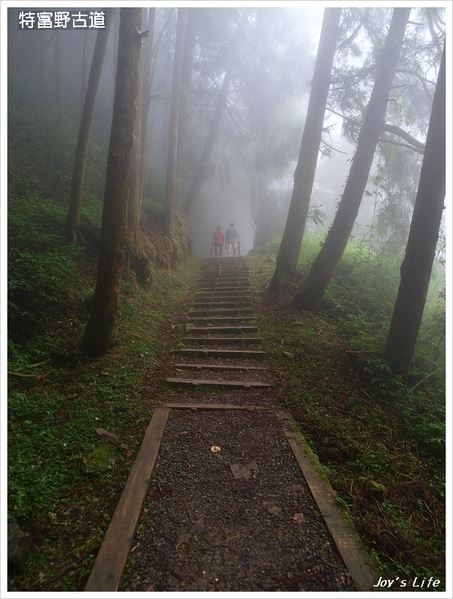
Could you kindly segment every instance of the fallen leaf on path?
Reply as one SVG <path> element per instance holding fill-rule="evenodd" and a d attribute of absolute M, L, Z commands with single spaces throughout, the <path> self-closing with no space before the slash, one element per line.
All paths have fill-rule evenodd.
<path fill-rule="evenodd" d="M 215 453 L 219 453 L 221 451 L 221 447 L 219 446 L 214 445 L 210 447 L 211 451 L 211 452 Z"/>
<path fill-rule="evenodd" d="M 300 512 L 293 514 L 293 521 L 299 524 L 301 524 L 305 522 L 305 518 L 303 514 Z"/>

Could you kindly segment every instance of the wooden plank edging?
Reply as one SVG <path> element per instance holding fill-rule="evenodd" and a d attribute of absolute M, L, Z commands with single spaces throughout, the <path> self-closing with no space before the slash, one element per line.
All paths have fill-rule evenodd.
<path fill-rule="evenodd" d="M 257 405 L 232 404 L 220 403 L 181 402 L 180 402 L 170 402 L 165 404 L 165 407 L 173 409 L 210 410 L 242 410 L 247 411 L 264 410 L 268 410 L 269 408 L 265 406 Z"/>
<path fill-rule="evenodd" d="M 169 407 L 159 407 L 154 410 L 151 421 L 147 428 L 140 448 L 124 489 L 111 520 L 86 585 L 84 591 L 117 591 L 132 542 L 148 486 L 158 453 L 169 413 Z"/>
<path fill-rule="evenodd" d="M 373 583 L 376 578 L 372 566 L 372 560 L 360 541 L 358 534 L 352 524 L 347 521 L 340 508 L 335 501 L 336 495 L 329 482 L 322 477 L 316 469 L 308 455 L 299 438 L 300 434 L 285 430 L 285 435 L 297 462 L 308 485 L 312 495 L 320 511 L 325 523 L 358 591 L 370 591 Z"/>

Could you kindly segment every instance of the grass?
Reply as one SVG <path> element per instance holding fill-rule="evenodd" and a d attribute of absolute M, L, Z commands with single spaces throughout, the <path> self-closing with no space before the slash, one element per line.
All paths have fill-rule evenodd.
<path fill-rule="evenodd" d="M 171 317 L 178 313 L 180 305 L 193 286 L 198 266 L 191 260 L 173 270 L 155 269 L 151 291 L 144 291 L 131 277 L 123 283 L 118 338 L 110 353 L 96 360 L 86 359 L 78 349 L 88 314 L 89 301 L 94 285 L 96 247 L 90 241 L 68 246 L 62 241 L 64 210 L 57 202 L 29 196 L 26 200 L 16 196 L 10 203 L 10 276 L 9 405 L 8 455 L 9 479 L 8 496 L 10 521 L 20 526 L 27 536 L 25 567 L 10 572 L 9 590 L 81 590 L 128 474 L 157 398 L 150 393 L 153 372 L 157 367 Z M 121 446 L 107 445 L 96 431 L 99 427 L 118 435 Z M 95 232 L 99 210 L 88 202 L 84 217 Z"/>
<path fill-rule="evenodd" d="M 259 325 L 279 377 L 277 389 L 282 404 L 296 420 L 317 456 L 337 495 L 339 503 L 349 511 L 352 520 L 379 566 L 379 574 L 385 577 L 433 576 L 442 579 L 444 575 L 444 394 L 441 377 L 433 376 L 414 389 L 413 381 L 395 377 L 376 354 L 381 344 L 394 287 L 382 278 L 382 271 L 368 270 L 353 245 L 348 252 L 330 288 L 326 311 L 297 313 L 284 304 L 276 305 L 263 294 L 263 310 Z M 275 258 L 272 251 L 251 254 L 249 263 L 255 288 L 262 291 L 273 273 Z M 418 380 L 432 365 L 428 348 L 419 346 L 415 374 Z M 306 243 L 305 268 L 316 251 L 318 240 L 308 239 Z M 374 281 L 381 279 L 380 287 L 356 287 L 358 281 Z M 388 297 L 375 298 L 372 290 Z M 391 266 L 383 264 L 381 268 L 391 273 Z"/>

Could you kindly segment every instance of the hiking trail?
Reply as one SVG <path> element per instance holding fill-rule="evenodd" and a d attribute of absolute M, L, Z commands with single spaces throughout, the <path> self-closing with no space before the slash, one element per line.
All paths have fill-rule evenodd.
<path fill-rule="evenodd" d="M 124 490 L 108 528 L 85 589 L 91 591 L 331 591 L 368 590 L 373 582 L 370 560 L 354 531 L 335 502 L 335 494 L 320 470 L 309 457 L 301 435 L 291 418 L 279 408 L 273 387 L 273 378 L 256 320 L 257 303 L 250 282 L 245 258 L 213 258 L 205 261 L 198 288 L 184 322 L 183 335 L 172 350 L 172 358 L 164 377 L 172 392 L 170 399 L 155 409 Z"/>

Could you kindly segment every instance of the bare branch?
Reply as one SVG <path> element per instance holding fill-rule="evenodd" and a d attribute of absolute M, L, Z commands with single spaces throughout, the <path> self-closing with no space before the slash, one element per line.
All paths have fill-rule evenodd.
<path fill-rule="evenodd" d="M 410 147 L 423 154 L 425 148 L 424 144 L 399 127 L 385 123 L 383 129 L 385 131 L 392 134 L 397 136 L 403 139 L 410 144 Z"/>

